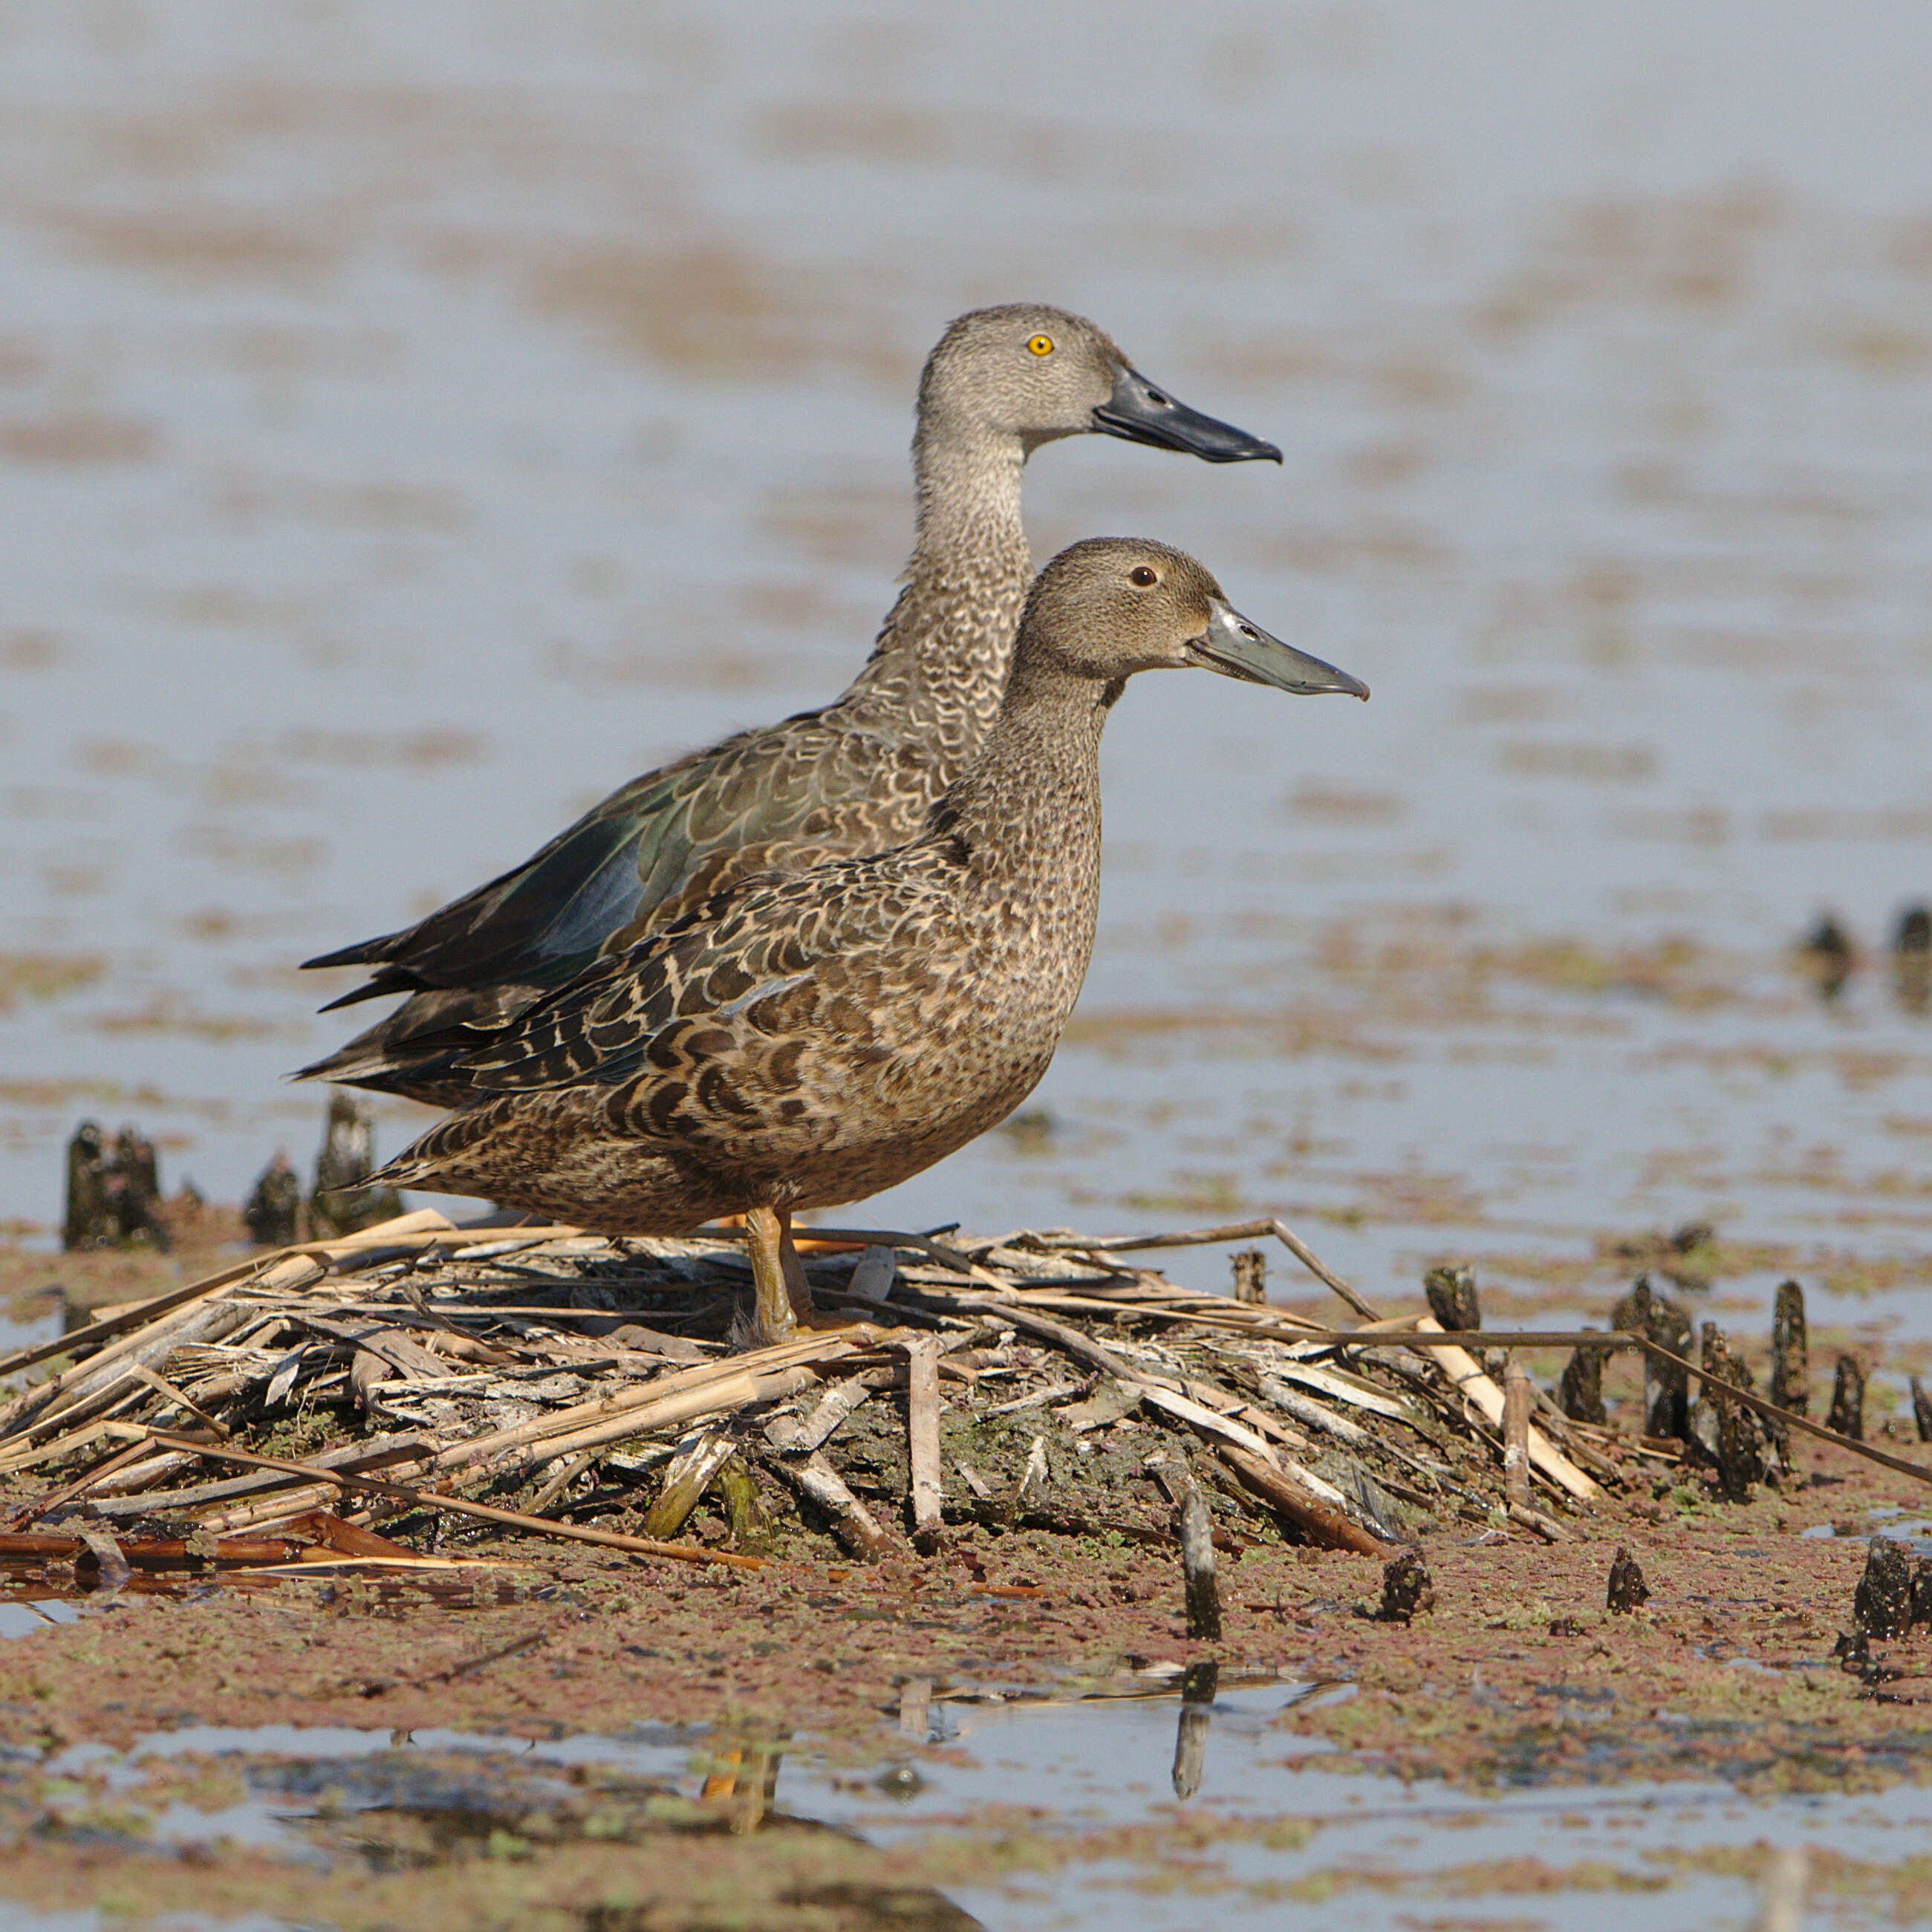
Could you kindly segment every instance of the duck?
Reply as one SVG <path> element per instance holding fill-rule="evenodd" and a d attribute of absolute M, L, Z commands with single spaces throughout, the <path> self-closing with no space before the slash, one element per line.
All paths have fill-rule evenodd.
<path fill-rule="evenodd" d="M 756 1340 L 780 1342 L 814 1314 L 790 1232 L 794 1214 L 859 1198 L 914 1175 L 982 1134 L 1020 1105 L 1045 1073 L 1082 984 L 1094 940 L 1102 858 L 1099 754 L 1103 724 L 1130 676 L 1156 668 L 1199 668 L 1294 694 L 1370 694 L 1358 679 L 1284 643 L 1236 611 L 1204 565 L 1152 540 L 1096 538 L 1060 552 L 1031 587 L 1000 704 L 980 750 L 930 809 L 919 836 L 885 852 L 828 860 L 791 875 L 744 880 L 521 1009 L 458 1062 L 475 1096 L 371 1177 L 371 1184 L 478 1195 L 607 1234 L 680 1234 L 719 1216 L 742 1216 L 753 1270 Z"/>
<path fill-rule="evenodd" d="M 332 1081 L 451 1107 L 470 1096 L 465 1051 L 610 952 L 622 951 L 739 879 L 894 847 L 916 833 L 928 809 L 971 761 L 993 723 L 1032 566 L 1021 514 L 1021 478 L 1029 455 L 1045 442 L 1094 432 L 1219 464 L 1282 458 L 1279 447 L 1191 409 L 1140 374 L 1108 335 L 1092 322 L 1051 305 L 1008 304 L 972 311 L 952 322 L 927 360 L 919 387 L 914 453 L 917 535 L 902 587 L 858 676 L 832 704 L 735 736 L 629 781 L 518 866 L 406 928 L 304 961 L 306 969 L 366 967 L 370 976 L 322 1011 L 398 992 L 407 996 L 390 1014 L 294 1077 Z"/>

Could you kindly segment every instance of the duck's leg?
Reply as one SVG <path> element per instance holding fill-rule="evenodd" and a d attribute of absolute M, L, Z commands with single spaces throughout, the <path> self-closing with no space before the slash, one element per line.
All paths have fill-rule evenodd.
<path fill-rule="evenodd" d="M 784 1255 L 791 1250 L 788 1216 L 768 1205 L 748 1209 L 744 1216 L 754 1284 L 754 1334 L 758 1346 L 769 1346 L 793 1339 L 797 1324 L 790 1294 Z M 791 1252 L 791 1265 L 798 1267 L 795 1252 Z"/>
<path fill-rule="evenodd" d="M 791 1228 L 792 1216 L 790 1209 L 778 1209 L 777 1212 L 780 1229 L 780 1254 L 790 1306 L 796 1322 L 807 1326 L 814 1325 L 814 1308 L 807 1277 L 794 1240 Z"/>

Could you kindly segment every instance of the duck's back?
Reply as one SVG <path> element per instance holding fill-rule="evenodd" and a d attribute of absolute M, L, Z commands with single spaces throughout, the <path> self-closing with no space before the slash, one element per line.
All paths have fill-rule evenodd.
<path fill-rule="evenodd" d="M 935 736 L 895 730 L 882 706 L 844 703 L 736 736 L 624 785 L 519 866 L 406 928 L 309 963 L 375 969 L 350 1001 L 399 992 L 412 995 L 394 1012 L 304 1073 L 455 1106 L 472 1090 L 454 1060 L 544 994 L 573 980 L 602 956 L 623 951 L 740 882 L 897 845 L 914 837 L 954 774 L 958 755 Z"/>

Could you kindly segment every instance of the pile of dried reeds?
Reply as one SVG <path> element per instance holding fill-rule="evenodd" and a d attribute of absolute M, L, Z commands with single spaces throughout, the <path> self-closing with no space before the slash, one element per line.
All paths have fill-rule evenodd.
<path fill-rule="evenodd" d="M 606 1239 L 566 1228 L 451 1222 L 424 1210 L 346 1237 L 270 1252 L 1 1360 L 0 1376 L 32 1376 L 0 1409 L 0 1482 L 33 1471 L 55 1485 L 19 1503 L 5 1528 L 23 1546 L 49 1539 L 31 1522 L 78 1516 L 94 1547 L 174 1540 L 208 1558 L 262 1559 L 255 1545 L 278 1527 L 346 1555 L 377 1553 L 366 1528 L 456 1517 L 664 1557 L 746 1564 L 776 1546 L 778 1500 L 860 1556 L 937 1544 L 950 1520 L 1166 1539 L 1169 1512 L 1209 1490 L 1218 1526 L 1379 1553 L 1444 1516 L 1564 1536 L 1562 1517 L 1618 1480 L 1616 1462 L 1523 1382 L 1506 1390 L 1426 1315 L 1384 1322 L 1278 1222 L 1108 1241 L 1057 1232 L 982 1240 L 815 1232 L 806 1257 L 820 1306 L 842 1321 L 773 1348 L 735 1349 L 751 1280 L 740 1238 Z M 1237 1258 L 1237 1295 L 1196 1293 L 1125 1258 L 1129 1250 L 1274 1236 L 1346 1300 L 1361 1325 L 1325 1330 L 1259 1300 L 1258 1257 Z M 710 1543 L 672 1543 L 708 1494 Z"/>

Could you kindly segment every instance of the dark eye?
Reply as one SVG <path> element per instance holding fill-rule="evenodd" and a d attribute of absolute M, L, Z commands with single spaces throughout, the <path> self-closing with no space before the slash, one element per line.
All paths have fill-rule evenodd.
<path fill-rule="evenodd" d="M 1130 573 L 1130 581 L 1138 586 L 1147 587 L 1154 585 L 1158 580 L 1157 574 L 1153 568 L 1143 566 L 1136 567 Z"/>

